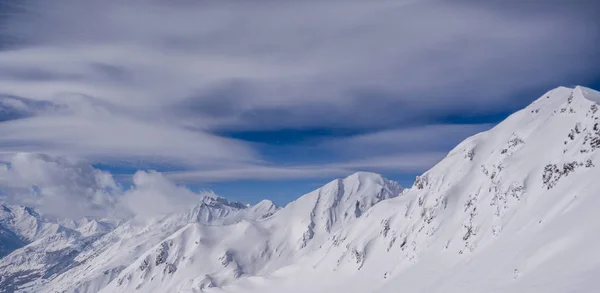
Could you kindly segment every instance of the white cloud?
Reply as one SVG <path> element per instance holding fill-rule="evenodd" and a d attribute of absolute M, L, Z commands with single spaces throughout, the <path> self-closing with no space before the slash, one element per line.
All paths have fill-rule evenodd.
<path fill-rule="evenodd" d="M 133 182 L 135 186 L 125 192 L 121 201 L 124 208 L 136 216 L 145 217 L 176 212 L 180 212 L 191 208 L 192 206 L 201 202 L 203 196 L 207 195 L 214 195 L 210 192 L 195 193 L 185 187 L 176 185 L 161 174 L 154 171 L 137 171 L 133 177 Z"/>
<path fill-rule="evenodd" d="M 120 190 L 110 174 L 96 169 L 85 163 L 71 160 L 63 157 L 51 157 L 46 155 L 27 153 L 18 153 L 12 157 L 8 163 L 0 165 L 0 189 L 5 193 L 4 200 L 10 203 L 36 207 L 40 207 L 44 213 L 73 218 L 77 218 L 85 216 L 102 217 L 114 208 Z"/>
<path fill-rule="evenodd" d="M 102 111 L 89 111 L 84 115 L 79 113 L 75 114 L 47 115 L 9 121 L 0 124 L 0 148 L 12 151 L 21 151 L 26 146 L 28 151 L 81 157 L 96 160 L 126 160 L 164 162 L 179 165 L 196 165 L 201 164 L 251 161 L 255 161 L 255 152 L 241 142 L 187 129 L 158 121 L 137 119 L 117 113 Z"/>
<path fill-rule="evenodd" d="M 183 211 L 201 202 L 204 195 L 213 195 L 210 191 L 196 193 L 182 186 L 178 186 L 158 172 L 152 171 L 138 171 L 133 177 L 133 185 L 130 189 L 124 190 L 114 180 L 110 173 L 96 169 L 89 164 L 79 161 L 74 161 L 64 157 L 59 157 L 30 153 L 18 153 L 10 158 L 9 162 L 0 164 L 0 202 L 23 205 L 37 208 L 45 214 L 67 218 L 77 219 L 83 217 L 96 217 L 100 218 L 109 216 L 123 218 L 134 216 L 144 217 L 174 212 Z"/>

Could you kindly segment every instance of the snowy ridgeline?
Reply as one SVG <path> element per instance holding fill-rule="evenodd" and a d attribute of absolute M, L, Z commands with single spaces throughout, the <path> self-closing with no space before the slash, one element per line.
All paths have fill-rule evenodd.
<path fill-rule="evenodd" d="M 0 292 L 274 292 L 354 292 L 358 293 L 431 292 L 600 292 L 594 280 L 600 271 L 600 254 L 595 244 L 600 240 L 600 179 L 599 159 L 600 139 L 600 93 L 584 88 L 556 88 L 492 129 L 466 139 L 430 170 L 418 177 L 411 188 L 403 189 L 396 183 L 372 173 L 356 173 L 344 179 L 335 180 L 280 209 L 267 200 L 250 207 L 213 197 L 185 212 L 152 219 L 133 219 L 119 223 L 107 220 L 87 219 L 78 222 L 46 219 L 30 209 L 12 206 L 0 206 Z"/>

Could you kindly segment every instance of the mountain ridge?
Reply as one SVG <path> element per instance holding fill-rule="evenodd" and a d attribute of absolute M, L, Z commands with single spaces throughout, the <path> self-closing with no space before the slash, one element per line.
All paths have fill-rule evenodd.
<path fill-rule="evenodd" d="M 337 179 L 281 208 L 268 201 L 249 207 L 202 203 L 183 213 L 167 215 L 149 222 L 128 221 L 88 243 L 60 244 L 70 238 L 53 235 L 45 238 L 44 246 L 56 244 L 59 250 L 73 246 L 74 257 L 46 268 L 42 250 L 39 263 L 28 263 L 24 247 L 0 260 L 1 285 L 15 282 L 37 292 L 227 292 L 235 293 L 320 292 L 392 293 L 400 288 L 412 292 L 594 292 L 594 272 L 600 272 L 600 256 L 594 253 L 600 224 L 593 207 L 600 205 L 600 199 L 595 195 L 600 188 L 598 163 L 600 136 L 598 105 L 600 93 L 584 87 L 559 87 L 548 92 L 491 129 L 467 138 L 450 151 L 440 162 L 416 178 L 413 185 L 406 189 L 378 174 L 359 172 L 342 179 Z"/>
<path fill-rule="evenodd" d="M 157 219 L 150 219 L 148 223 L 144 218 L 134 218 L 118 226 L 113 230 L 100 230 L 96 239 L 75 244 L 71 242 L 84 240 L 58 236 L 67 243 L 61 244 L 76 256 L 72 259 L 66 259 L 66 263 L 53 264 L 68 269 L 49 278 L 61 288 L 72 288 L 67 290 L 98 290 L 113 281 L 116 275 L 128 269 L 118 262 L 110 261 L 115 258 L 122 259 L 139 264 L 150 263 L 150 258 L 162 258 L 165 239 L 177 239 L 176 235 L 187 235 L 201 232 L 222 233 L 221 230 L 240 229 L 253 233 L 271 233 L 266 231 L 270 229 L 284 230 L 283 225 L 273 218 L 290 206 L 294 207 L 292 203 L 282 208 L 275 205 L 272 201 L 264 200 L 253 206 L 230 201 L 214 195 L 202 198 L 201 202 L 184 212 L 167 215 Z M 331 199 L 315 202 L 313 207 L 305 207 L 301 209 L 307 219 L 311 217 L 310 212 L 319 207 L 326 215 L 328 209 L 357 207 L 366 209 L 378 201 L 397 195 L 400 187 L 397 183 L 388 180 L 377 174 L 367 172 L 354 174 L 344 179 L 337 179 L 316 190 L 313 194 L 321 193 L 318 198 Z M 20 272 L 26 258 L 23 253 L 37 253 L 39 263 L 33 267 L 29 263 L 27 271 L 40 271 L 28 276 L 34 280 L 39 276 L 48 274 L 48 268 L 44 267 L 45 247 L 40 245 L 32 247 L 30 243 L 24 250 L 18 250 L 8 257 L 9 264 L 0 259 L 0 270 L 10 276 Z M 287 255 L 294 254 L 296 247 L 301 246 L 300 242 L 311 243 L 312 237 L 305 238 L 313 223 L 317 236 L 327 232 L 320 228 L 337 222 L 337 218 L 330 218 L 328 223 L 312 218 L 310 223 L 306 223 L 301 233 L 274 237 L 271 241 L 276 242 Z M 241 272 L 232 271 L 229 276 L 211 276 L 211 284 L 215 285 L 241 277 Z M 84 219 L 72 225 L 77 229 L 87 231 L 90 225 L 94 227 L 98 226 L 96 221 Z M 105 259 L 97 264 L 98 269 L 91 271 L 82 264 L 94 259 Z M 65 275 L 73 275 L 81 279 L 76 286 L 69 277 L 61 278 Z M 127 247 L 136 248 L 132 251 L 122 252 L 117 256 L 112 251 L 122 250 Z M 215 257 L 227 259 L 232 257 L 226 248 L 223 256 Z M 0 279 L 0 285 L 15 281 L 10 278 Z M 365 192 L 363 188 L 380 188 L 379 193 L 369 191 Z M 350 198 L 351 204 L 340 204 L 340 200 Z M 234 237 L 230 245 L 234 246 L 240 240 Z M 339 187 L 345 185 L 344 181 L 351 185 L 338 191 Z M 197 253 L 194 249 L 188 247 L 188 253 Z M 220 236 L 224 238 L 228 235 L 236 236 L 237 232 Z M 258 222 L 263 222 L 263 227 L 257 227 Z M 52 235 L 41 239 L 53 239 Z M 153 251 L 158 251 L 158 255 L 153 255 Z M 78 264 L 72 268 L 71 263 Z M 205 248 L 202 253 L 211 249 Z M 354 214 L 348 217 L 358 217 Z M 259 270 L 270 268 L 255 268 Z M 229 262 L 235 262 L 232 258 Z M 360 204 L 356 205 L 354 200 Z"/>

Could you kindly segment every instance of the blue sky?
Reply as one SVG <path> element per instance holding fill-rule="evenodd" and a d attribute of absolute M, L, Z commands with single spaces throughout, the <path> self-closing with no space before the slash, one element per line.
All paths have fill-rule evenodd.
<path fill-rule="evenodd" d="M 217 2 L 195 1 L 112 3 L 97 0 L 81 1 L 0 1 L 0 160 L 9 164 L 16 153 L 31 152 L 80 161 L 108 172 L 126 188 L 137 170 L 155 169 L 177 184 L 189 186 L 192 190 L 211 189 L 221 196 L 253 203 L 268 197 L 281 205 L 333 179 L 361 170 L 374 171 L 410 187 L 415 176 L 428 169 L 464 138 L 487 129 L 556 86 L 581 85 L 600 89 L 600 32 L 595 1 L 554 1 L 540 5 L 533 2 L 465 1 L 271 1 Z"/>

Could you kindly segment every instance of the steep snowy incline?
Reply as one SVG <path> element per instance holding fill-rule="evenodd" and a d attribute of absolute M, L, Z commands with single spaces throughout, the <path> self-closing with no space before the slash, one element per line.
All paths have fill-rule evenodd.
<path fill-rule="evenodd" d="M 234 282 L 242 278 L 260 275 L 266 275 L 275 270 L 294 263 L 304 256 L 312 253 L 322 245 L 331 234 L 346 224 L 358 218 L 373 205 L 385 199 L 397 196 L 401 190 L 399 184 L 372 173 L 356 173 L 344 179 L 335 180 L 313 192 L 307 194 L 271 215 L 254 220 L 249 219 L 230 225 L 205 225 L 194 223 L 186 226 L 149 250 L 120 273 L 116 280 L 110 283 L 102 292 L 170 292 L 174 291 L 183 292 L 223 286 Z M 270 202 L 262 202 L 257 207 L 270 206 Z"/>
<path fill-rule="evenodd" d="M 6 227 L 2 224 L 0 224 L 0 258 L 1 258 L 9 254 L 13 251 L 22 247 L 27 244 L 16 234 L 10 229 Z"/>
<path fill-rule="evenodd" d="M 398 197 L 377 204 L 357 220 L 342 228 L 330 241 L 300 264 L 275 272 L 270 279 L 248 279 L 222 289 L 226 292 L 324 292 L 332 291 L 389 293 L 401 291 L 415 292 L 598 292 L 595 277 L 600 270 L 600 258 L 596 244 L 600 239 L 600 217 L 598 213 L 600 184 L 600 128 L 599 93 L 581 86 L 574 89 L 558 88 L 549 92 L 526 108 L 514 114 L 492 129 L 467 139 L 450 152 L 442 161 L 418 178 L 413 186 Z"/>

